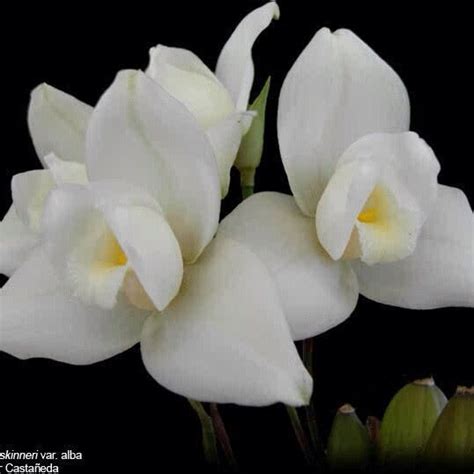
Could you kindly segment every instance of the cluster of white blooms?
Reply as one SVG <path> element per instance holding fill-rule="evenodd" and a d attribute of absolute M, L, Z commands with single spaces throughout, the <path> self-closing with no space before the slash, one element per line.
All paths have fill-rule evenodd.
<path fill-rule="evenodd" d="M 279 13 L 277 3 L 270 2 L 245 16 L 221 51 L 215 74 L 191 51 L 159 45 L 151 50 L 147 71 L 121 70 L 94 108 L 48 85 L 39 85 L 32 93 L 28 116 L 30 132 L 43 169 L 17 174 L 12 181 L 13 204 L 0 225 L 0 272 L 11 277 L 0 291 L 0 349 L 21 358 L 46 357 L 74 364 L 88 364 L 111 357 L 140 342 L 143 360 L 150 374 L 167 389 L 196 400 L 257 406 L 280 402 L 296 406 L 309 403 L 313 381 L 300 360 L 293 341 L 317 335 L 350 316 L 360 293 L 374 300 L 403 307 L 420 308 L 474 304 L 473 213 L 462 191 L 438 184 L 439 163 L 430 147 L 409 128 L 409 99 L 401 79 L 380 57 L 350 31 L 320 30 L 298 58 L 284 82 L 279 100 L 278 135 L 281 153 L 293 196 L 263 192 L 248 198 L 219 224 L 220 202 L 229 189 L 230 173 L 242 140 L 257 115 L 248 106 L 254 74 L 251 52 L 254 41 Z"/>

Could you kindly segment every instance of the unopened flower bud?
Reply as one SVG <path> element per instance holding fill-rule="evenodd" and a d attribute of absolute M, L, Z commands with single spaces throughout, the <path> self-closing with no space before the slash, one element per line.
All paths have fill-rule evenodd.
<path fill-rule="evenodd" d="M 351 405 L 347 404 L 339 408 L 335 416 L 328 441 L 327 454 L 328 463 L 331 469 L 338 470 L 356 469 L 358 470 L 366 468 L 369 462 L 371 451 L 371 444 L 368 432 L 358 417 L 354 409 Z"/>
<path fill-rule="evenodd" d="M 449 401 L 439 417 L 433 430 L 428 442 L 425 453 L 425 458 L 428 465 L 431 469 L 445 470 L 460 469 L 472 471 L 474 468 L 474 387 L 458 387 L 455 394 Z"/>
<path fill-rule="evenodd" d="M 381 426 L 378 448 L 378 459 L 382 466 L 391 469 L 413 469 L 419 464 L 424 450 L 439 415 L 447 402 L 445 395 L 435 384 L 432 378 L 417 380 L 404 386 L 393 398 L 386 409 Z"/>

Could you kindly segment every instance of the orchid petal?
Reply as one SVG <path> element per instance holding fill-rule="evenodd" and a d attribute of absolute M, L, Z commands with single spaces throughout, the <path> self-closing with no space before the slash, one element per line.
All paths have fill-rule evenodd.
<path fill-rule="evenodd" d="M 102 183 L 98 182 L 91 185 L 97 209 L 101 209 L 108 224 L 128 260 L 130 267 L 136 275 L 145 292 L 158 310 L 163 310 L 176 295 L 180 288 L 183 272 L 183 262 L 179 245 L 161 210 L 146 199 L 137 195 L 131 202 L 125 202 L 128 190 L 114 183 Z M 109 188 L 107 198 L 103 199 L 105 187 Z"/>
<path fill-rule="evenodd" d="M 128 271 L 133 271 L 147 294 L 157 309 L 163 309 L 176 294 L 180 286 L 182 275 L 182 259 L 179 246 L 158 205 L 151 197 L 125 183 L 111 182 L 94 182 L 89 188 L 76 186 L 65 186 L 54 191 L 49 199 L 45 215 L 45 226 L 47 238 L 47 248 L 55 265 L 79 296 L 87 302 L 91 301 L 105 308 L 113 307 Z"/>
<path fill-rule="evenodd" d="M 278 19 L 280 14 L 279 8 L 276 2 L 269 2 L 250 13 L 240 22 L 224 46 L 218 59 L 216 70 L 216 74 L 219 79 L 229 91 L 239 112 L 247 109 L 250 94 L 254 78 L 254 67 L 251 52 L 254 43 L 258 37 L 269 25 L 273 19 Z"/>
<path fill-rule="evenodd" d="M 339 30 L 333 34 L 326 28 L 320 29 L 298 58 L 285 79 L 280 95 L 278 115 L 278 135 L 282 158 L 292 191 L 301 210 L 309 216 L 313 216 L 319 199 L 334 169 L 338 159 L 347 147 L 365 134 L 379 132 L 401 132 L 409 130 L 409 101 L 406 89 L 397 74 L 359 38 L 348 30 Z"/>
<path fill-rule="evenodd" d="M 194 116 L 202 127 L 206 129 L 216 124 L 235 111 L 235 106 L 229 93 L 216 77 L 198 57 L 191 52 L 184 49 L 167 47 L 162 44 L 150 50 L 150 63 L 146 72 L 152 78 L 171 95 L 184 104 Z"/>
<path fill-rule="evenodd" d="M 398 262 L 368 266 L 361 262 L 354 262 L 354 269 L 358 275 L 361 291 L 364 296 L 381 303 L 412 309 L 430 309 L 451 306 L 474 307 L 474 217 L 467 198 L 461 190 L 446 186 L 440 185 L 437 200 L 432 213 L 424 226 L 413 254 L 405 259 Z"/>
<path fill-rule="evenodd" d="M 18 216 L 15 208 L 12 204 L 0 224 L 0 274 L 11 276 L 14 272 L 26 259 L 32 250 L 38 243 L 38 235 L 27 226 L 23 222 Z"/>
<path fill-rule="evenodd" d="M 28 114 L 28 123 L 31 136 L 39 159 L 44 163 L 44 157 L 51 153 L 55 153 L 60 158 L 67 161 L 84 162 L 85 136 L 88 124 L 93 108 L 68 94 L 46 84 L 41 84 L 32 91 Z"/>
<path fill-rule="evenodd" d="M 358 242 L 362 259 L 367 263 L 388 262 L 398 260 L 405 257 L 413 252 L 419 232 L 435 201 L 438 187 L 437 178 L 440 166 L 432 150 L 416 133 L 407 132 L 400 134 L 372 134 L 364 136 L 348 148 L 338 162 L 334 174 L 328 184 L 318 204 L 316 215 L 316 228 L 320 242 L 333 259 L 339 259 L 344 255 L 350 242 L 353 246 L 355 238 Z"/>
<path fill-rule="evenodd" d="M 313 388 L 311 378 L 305 369 L 291 340 L 288 327 L 281 309 L 277 293 L 265 267 L 251 252 L 239 244 L 221 236 L 214 240 L 195 264 L 186 266 L 182 289 L 179 294 L 166 310 L 149 318 L 145 324 L 141 346 L 144 363 L 151 374 L 159 383 L 174 392 L 196 400 L 223 403 L 235 403 L 243 405 L 267 405 L 280 401 L 290 405 L 307 404 Z"/>
<path fill-rule="evenodd" d="M 76 185 L 69 185 L 55 189 L 51 194 L 46 204 L 43 220 L 45 250 L 59 277 L 68 287 L 72 295 L 88 305 L 97 305 L 105 309 L 111 309 L 116 305 L 119 292 L 128 269 L 127 261 L 115 237 L 108 226 L 101 212 L 95 208 L 93 199 L 87 187 Z"/>
<path fill-rule="evenodd" d="M 51 174 L 48 170 L 33 170 L 20 173 L 13 177 L 11 186 L 12 190 L 12 197 L 18 216 L 28 228 L 35 232 L 39 232 L 45 202 L 51 190 L 55 187 L 55 183 Z"/>
<path fill-rule="evenodd" d="M 85 184 L 88 182 L 85 164 L 62 160 L 52 153 L 44 158 L 45 165 L 51 173 L 54 181 L 58 185 L 65 183 Z"/>
<path fill-rule="evenodd" d="M 253 118 L 252 114 L 247 112 L 233 114 L 207 130 L 207 136 L 214 150 L 216 160 L 218 165 L 221 188 L 221 196 L 225 197 L 228 193 L 230 182 L 230 173 L 240 146 L 243 132 L 249 128 Z"/>
<path fill-rule="evenodd" d="M 219 233 L 236 240 L 248 247 L 266 264 L 276 282 L 292 335 L 295 340 L 305 339 L 321 333 L 342 322 L 352 313 L 358 298 L 357 280 L 349 264 L 345 262 L 334 262 L 319 244 L 315 233 L 313 220 L 302 215 L 292 197 L 277 193 L 264 192 L 256 194 L 247 199 L 222 221 L 219 228 Z"/>
<path fill-rule="evenodd" d="M 137 343 L 145 319 L 148 314 L 129 305 L 121 299 L 112 312 L 95 306 L 85 305 L 69 293 L 56 273 L 43 250 L 39 248 L 33 252 L 26 262 L 15 273 L 0 291 L 0 349 L 22 359 L 37 357 L 44 357 L 68 363 L 81 365 L 101 361 L 124 351 Z"/>
<path fill-rule="evenodd" d="M 43 160 L 50 170 L 33 170 L 15 175 L 12 180 L 12 191 L 14 204 L 10 208 L 0 224 L 0 272 L 9 276 L 24 262 L 34 247 L 38 244 L 42 217 L 45 203 L 50 192 L 57 184 L 78 182 L 82 183 L 86 181 L 86 173 L 84 164 L 64 161 L 50 154 Z"/>
<path fill-rule="evenodd" d="M 187 109 L 150 78 L 140 71 L 122 71 L 108 90 L 101 98 L 93 114 L 87 136 L 87 166 L 89 177 L 92 181 L 114 179 L 124 180 L 139 186 L 155 197 L 161 206 L 170 225 L 180 244 L 184 260 L 190 262 L 196 259 L 215 233 L 218 223 L 220 204 L 220 195 L 218 171 L 211 146 L 205 134 Z"/>

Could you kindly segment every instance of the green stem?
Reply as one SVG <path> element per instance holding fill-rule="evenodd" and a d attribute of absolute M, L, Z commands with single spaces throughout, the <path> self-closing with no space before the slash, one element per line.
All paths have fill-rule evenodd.
<path fill-rule="evenodd" d="M 312 450 L 296 409 L 290 406 L 286 406 L 287 412 L 289 416 L 296 438 L 305 458 L 306 462 L 309 466 L 314 466 L 315 462 L 314 456 Z"/>
<path fill-rule="evenodd" d="M 242 196 L 243 200 L 244 200 L 254 194 L 254 187 L 253 185 L 249 186 L 242 185 L 241 188 L 242 192 Z"/>
<path fill-rule="evenodd" d="M 239 168 L 240 178 L 240 183 L 242 194 L 242 199 L 244 200 L 250 196 L 254 193 L 254 188 L 256 169 L 257 168 L 250 167 L 246 168 Z"/>
<path fill-rule="evenodd" d="M 238 466 L 233 451 L 230 439 L 219 411 L 218 407 L 216 403 L 210 403 L 210 415 L 212 419 L 214 428 L 216 435 L 225 457 L 226 461 L 232 472 L 238 472 Z"/>
<path fill-rule="evenodd" d="M 323 445 L 319 431 L 313 400 L 311 400 L 309 405 L 305 407 L 306 420 L 308 427 L 312 444 L 316 455 L 316 464 L 321 467 L 325 465 L 325 457 Z M 314 338 L 310 338 L 303 341 L 303 361 L 309 373 L 313 378 L 314 344 Z"/>
<path fill-rule="evenodd" d="M 201 423 L 203 452 L 207 462 L 212 465 L 219 465 L 219 459 L 217 450 L 216 437 L 212 419 L 209 416 L 200 402 L 190 399 L 187 400 L 198 416 Z"/>

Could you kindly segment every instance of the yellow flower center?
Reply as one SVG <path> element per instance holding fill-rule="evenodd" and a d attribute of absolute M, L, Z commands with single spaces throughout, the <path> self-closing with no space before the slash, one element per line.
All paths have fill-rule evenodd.
<path fill-rule="evenodd" d="M 390 206 L 390 199 L 387 191 L 381 185 L 376 185 L 366 202 L 364 207 L 357 217 L 358 221 L 365 224 L 378 224 L 382 225 L 387 223 L 390 218 L 391 211 Z"/>
<path fill-rule="evenodd" d="M 112 261 L 115 265 L 120 266 L 125 265 L 127 262 L 127 258 L 121 247 L 115 238 L 114 237 L 110 251 L 111 263 Z"/>
<path fill-rule="evenodd" d="M 381 185 L 376 185 L 367 200 L 363 208 L 357 217 L 356 225 L 344 253 L 343 258 L 349 259 L 362 258 L 367 264 L 396 261 L 406 257 L 412 253 L 416 242 L 418 220 L 410 211 L 400 208 L 392 193 L 385 187 Z"/>
<path fill-rule="evenodd" d="M 363 223 L 372 223 L 376 221 L 377 219 L 377 214 L 376 209 L 371 208 L 366 210 L 361 211 L 357 217 L 358 220 Z"/>
<path fill-rule="evenodd" d="M 122 266 L 126 264 L 128 260 L 120 245 L 115 237 L 111 232 L 107 232 L 100 243 L 96 256 L 95 264 L 97 267 L 108 268 Z"/>
<path fill-rule="evenodd" d="M 110 231 L 103 240 L 99 250 L 96 265 L 104 269 L 123 266 L 127 264 L 128 260 L 119 243 L 113 234 Z M 133 270 L 129 269 L 126 274 L 122 286 L 122 290 L 130 303 L 138 308 L 146 310 L 152 310 L 155 308 L 153 303 L 148 296 Z"/>

